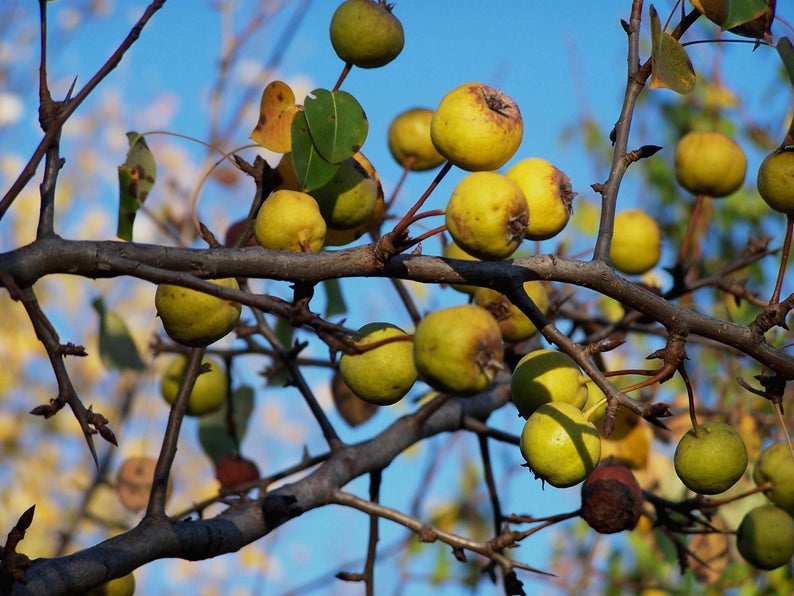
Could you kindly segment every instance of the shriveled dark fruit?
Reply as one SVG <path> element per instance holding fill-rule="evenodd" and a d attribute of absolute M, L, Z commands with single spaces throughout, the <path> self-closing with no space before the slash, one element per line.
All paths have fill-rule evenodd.
<path fill-rule="evenodd" d="M 640 486 L 631 470 L 626 465 L 606 462 L 598 466 L 582 485 L 581 494 L 582 503 L 581 516 L 593 529 L 602 534 L 609 534 L 634 529 L 642 513 L 642 492 Z"/>
<path fill-rule="evenodd" d="M 332 378 L 331 385 L 332 398 L 339 414 L 342 419 L 352 427 L 357 427 L 372 418 L 379 408 L 376 404 L 367 402 L 357 397 L 347 385 L 339 373 L 336 371 Z"/>
<path fill-rule="evenodd" d="M 216 464 L 215 474 L 220 486 L 224 488 L 233 486 L 258 479 L 260 475 L 259 469 L 254 462 L 240 456 L 228 455 L 224 455 Z"/>

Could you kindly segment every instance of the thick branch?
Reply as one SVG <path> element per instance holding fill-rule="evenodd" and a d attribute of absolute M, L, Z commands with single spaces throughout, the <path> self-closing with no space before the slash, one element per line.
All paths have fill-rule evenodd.
<path fill-rule="evenodd" d="M 490 392 L 469 398 L 449 400 L 434 412 L 424 424 L 417 424 L 423 410 L 399 419 L 378 436 L 368 441 L 341 449 L 331 454 L 328 460 L 303 479 L 280 487 L 266 494 L 259 500 L 244 500 L 215 519 L 172 522 L 163 517 L 147 518 L 136 528 L 80 552 L 57 559 L 36 559 L 27 572 L 27 584 L 15 583 L 10 591 L 0 584 L 0 592 L 16 595 L 57 595 L 71 593 L 84 593 L 89 588 L 112 577 L 119 577 L 153 560 L 175 557 L 190 560 L 204 560 L 235 551 L 267 534 L 290 519 L 333 501 L 336 490 L 359 476 L 384 468 L 403 451 L 426 437 L 461 429 L 464 419 L 469 416 L 484 420 L 494 410 L 508 402 L 508 391 L 506 385 L 499 385 Z"/>
<path fill-rule="evenodd" d="M 76 241 L 50 238 L 41 240 L 7 253 L 0 254 L 0 269 L 15 279 L 20 286 L 30 285 L 46 275 L 62 273 L 92 278 L 131 276 L 157 283 L 174 280 L 174 272 L 191 272 L 177 283 L 259 308 L 265 298 L 204 282 L 192 276 L 207 278 L 244 277 L 315 283 L 326 279 L 350 277 L 379 277 L 407 279 L 427 283 L 465 284 L 492 287 L 509 286 L 517 275 L 526 281 L 542 279 L 567 283 L 595 290 L 651 317 L 669 330 L 684 335 L 698 335 L 737 349 L 788 379 L 794 379 L 794 357 L 782 350 L 774 348 L 749 326 L 721 320 L 677 305 L 642 286 L 628 281 L 603 262 L 585 262 L 548 255 L 540 255 L 510 261 L 492 262 L 466 261 L 419 255 L 397 255 L 384 265 L 377 259 L 372 245 L 317 253 L 296 253 L 266 250 L 258 247 L 235 249 L 190 249 L 108 241 Z M 272 298 L 266 306 L 272 307 Z"/>

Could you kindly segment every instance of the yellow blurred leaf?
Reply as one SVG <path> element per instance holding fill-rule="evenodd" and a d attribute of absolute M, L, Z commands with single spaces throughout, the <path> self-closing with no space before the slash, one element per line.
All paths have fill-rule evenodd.
<path fill-rule="evenodd" d="M 295 103 L 295 95 L 290 86 L 281 81 L 273 81 L 266 86 L 261 97 L 259 119 L 249 138 L 264 147 L 275 152 L 284 153 L 291 151 L 291 127 L 293 118 L 298 109 Z"/>

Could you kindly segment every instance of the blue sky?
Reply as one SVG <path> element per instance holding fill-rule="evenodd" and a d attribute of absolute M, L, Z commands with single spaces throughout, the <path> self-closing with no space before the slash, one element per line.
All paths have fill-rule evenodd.
<path fill-rule="evenodd" d="M 386 130 L 393 115 L 413 106 L 434 107 L 448 90 L 467 81 L 480 81 L 499 88 L 517 101 L 525 121 L 525 137 L 515 158 L 543 156 L 568 173 L 577 192 L 594 200 L 590 185 L 604 180 L 608 172 L 595 170 L 581 137 L 574 134 L 568 144 L 560 141 L 560 131 L 573 126 L 587 112 L 608 132 L 619 113 L 626 73 L 626 37 L 618 21 L 627 17 L 630 1 L 576 2 L 421 0 L 397 0 L 395 12 L 405 27 L 406 43 L 403 53 L 392 63 L 376 71 L 354 69 L 342 87 L 356 96 L 368 114 L 371 129 L 363 150 L 378 169 L 388 192 L 401 174 L 386 149 Z M 145 30 L 138 44 L 80 112 L 95 109 L 107 89 L 119 94 L 129 110 L 115 117 L 121 130 L 143 130 L 147 127 L 146 110 L 166 90 L 175 98 L 167 129 L 203 139 L 208 132 L 207 97 L 219 53 L 219 19 L 209 2 L 170 1 Z M 313 512 L 292 522 L 262 542 L 284 568 L 280 575 L 265 579 L 247 569 L 237 574 L 238 554 L 201 564 L 211 571 L 197 573 L 196 583 L 237 575 L 229 584 L 251 594 L 288 594 L 310 580 L 336 571 L 339 560 L 353 560 L 364 552 L 366 520 L 359 513 L 331 511 Z M 316 87 L 331 88 L 343 66 L 332 50 L 326 29 L 337 2 L 321 0 L 305 3 L 294 0 L 245 45 L 241 65 L 262 64 L 270 55 L 297 7 L 309 6 L 279 69 L 280 78 L 306 78 Z M 55 30 L 51 42 L 51 73 L 55 76 L 54 93 L 63 94 L 75 75 L 84 84 L 126 33 L 145 2 L 106 3 L 112 10 L 106 17 L 86 20 L 76 35 Z M 505 510 L 546 515 L 576 508 L 579 489 L 540 492 L 539 483 L 516 471 L 515 451 L 495 446 L 498 474 L 505 482 Z M 727 84 L 747 93 L 751 105 L 777 107 L 790 99 L 790 88 L 771 98 L 766 94 L 779 60 L 773 50 L 761 47 L 754 55 L 746 44 L 726 49 Z M 434 481 L 438 497 L 453 495 L 460 476 L 460 465 L 477 450 L 472 436 L 436 439 L 430 450 L 449 448 L 452 455 Z M 423 467 L 407 455 L 385 474 L 384 489 L 395 507 L 407 508 Z M 0 137 L 26 155 L 39 139 L 35 126 L 35 93 L 28 88 L 22 119 L 12 127 L 0 128 Z M 364 324 L 369 316 L 392 317 L 393 300 L 389 295 L 361 304 L 351 297 L 376 291 L 377 282 L 363 282 L 359 287 L 347 286 L 351 302 L 350 326 Z M 153 563 L 140 578 L 144 594 L 185 593 L 178 583 L 192 578 L 173 578 L 168 561 Z M 214 212 L 233 207 L 244 213 L 247 196 L 227 197 L 228 190 L 210 185 L 201 204 Z M 407 207 L 433 177 L 433 172 L 411 175 L 398 204 Z M 397 593 L 400 582 L 397 562 L 388 561 L 377 578 L 385 593 Z M 630 172 L 621 199 L 621 208 L 653 200 L 639 194 L 637 181 Z M 544 566 L 543 537 L 516 552 L 531 565 Z M 384 412 L 362 430 L 348 431 L 347 440 L 361 440 L 389 422 L 395 414 Z M 427 205 L 441 209 L 461 172 L 451 172 Z M 708 46 L 693 46 L 691 55 L 697 71 L 711 63 Z M 358 594 L 351 586 L 333 581 L 311 594 Z M 461 301 L 462 296 L 446 291 L 427 300 L 432 306 Z M 500 412 L 493 423 L 516 433 L 520 428 L 515 418 Z M 383 546 L 407 534 L 384 522 Z M 235 144 L 244 145 L 254 122 L 239 123 Z M 56 20 L 73 8 L 67 0 L 50 3 Z M 241 24 L 255 2 L 239 2 L 237 20 Z M 632 138 L 631 147 L 655 142 L 647 131 Z M 205 150 L 188 142 L 181 148 L 196 160 Z M 112 171 L 99 192 L 115 198 Z M 349 489 L 365 495 L 366 482 L 356 481 Z M 440 587 L 439 595 L 461 593 L 455 586 Z M 749 172 L 754 172 L 762 156 L 751 154 Z M 664 20 L 672 2 L 656 5 Z M 18 10 L 27 13 L 30 2 L 18 1 Z M 647 50 L 650 34 L 645 26 L 642 45 Z M 75 223 L 82 217 L 79 208 L 68 216 Z M 0 222 L 0 246 L 5 231 L 8 220 Z M 791 6 L 777 11 L 791 20 Z M 433 560 L 415 567 L 417 573 L 432 565 Z M 105 205 L 112 218 L 115 206 L 110 199 Z M 319 450 L 322 444 L 313 436 L 309 445 Z M 254 371 L 247 371 L 248 382 L 258 382 Z M 28 56 L 35 46 L 14 50 Z M 573 238 L 572 242 L 584 248 L 589 241 Z M 339 541 L 340 531 L 357 539 Z M 15 73 L 17 83 L 31 71 Z M 522 575 L 531 594 L 530 575 Z M 672 160 L 671 149 L 659 157 Z M 285 407 L 287 414 L 295 415 L 295 407 Z M 112 161 L 122 163 L 123 150 Z M 428 241 L 428 253 L 438 249 Z M 479 594 L 491 593 L 485 584 Z M 251 448 L 260 448 L 253 438 Z"/>

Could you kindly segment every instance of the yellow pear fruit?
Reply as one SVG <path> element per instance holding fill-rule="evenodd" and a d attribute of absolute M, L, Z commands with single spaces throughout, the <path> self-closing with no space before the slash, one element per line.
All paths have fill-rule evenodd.
<path fill-rule="evenodd" d="M 274 192 L 264 201 L 258 213 L 255 223 L 254 234 L 259 245 L 268 249 L 298 252 L 316 252 L 321 250 L 324 244 L 327 226 L 316 200 L 307 193 L 282 189 Z"/>
<path fill-rule="evenodd" d="M 377 68 L 389 63 L 399 55 L 404 45 L 404 31 L 401 23 L 392 13 L 392 6 L 383 0 L 345 0 L 336 9 L 330 22 L 330 38 L 333 48 L 341 60 L 362 68 Z"/>
<path fill-rule="evenodd" d="M 153 457 L 143 455 L 127 457 L 120 466 L 117 473 L 116 489 L 121 505 L 133 513 L 138 513 L 147 507 L 152 487 L 157 460 Z M 167 498 L 171 496 L 172 486 L 170 478 L 167 487 Z"/>
<path fill-rule="evenodd" d="M 728 0 L 690 0 L 691 4 L 710 20 L 714 23 L 721 26 L 724 21 L 728 13 Z"/>
<path fill-rule="evenodd" d="M 461 180 L 453 191 L 447 205 L 445 213 L 445 223 L 456 244 L 471 255 L 484 260 L 501 260 L 511 255 L 522 242 L 528 219 L 528 210 L 526 200 L 519 186 L 503 175 L 493 172 L 473 172 Z"/>
<path fill-rule="evenodd" d="M 529 211 L 529 222 L 526 228 L 526 238 L 532 240 L 545 240 L 555 236 L 565 228 L 572 213 L 572 202 L 575 196 L 568 176 L 549 162 L 540 158 L 526 158 L 513 165 L 506 173 L 507 177 L 517 183 L 522 189 L 527 200 Z"/>
<path fill-rule="evenodd" d="M 586 479 L 598 465 L 601 455 L 601 441 L 595 426 L 585 418 L 581 410 L 572 404 L 564 402 L 549 402 L 540 406 L 525 422 L 520 439 L 520 450 L 529 467 L 537 477 L 557 488 L 564 488 L 576 485 Z"/>
<path fill-rule="evenodd" d="M 461 395 L 471 395 L 485 390 L 492 382 L 496 374 L 503 366 L 503 344 L 498 323 L 486 310 L 476 305 L 468 304 L 444 308 L 427 314 L 418 324 L 414 336 L 414 360 L 420 376 L 427 384 L 438 391 Z"/>
<path fill-rule="evenodd" d="M 453 259 L 478 261 L 479 259 L 469 254 L 461 248 L 453 240 L 444 246 L 442 252 L 442 257 Z M 460 292 L 473 296 L 478 287 L 464 284 L 449 284 L 452 288 Z"/>
<path fill-rule="evenodd" d="M 513 99 L 497 90 L 477 82 L 468 82 L 450 91 L 444 96 L 433 114 L 430 131 L 432 141 L 439 153 L 455 165 L 467 171 L 489 171 L 498 169 L 516 153 L 523 136 L 523 121 L 519 108 Z"/>
<path fill-rule="evenodd" d="M 331 180 L 321 187 L 312 190 L 308 193 L 316 200 L 327 227 L 338 229 L 352 229 L 365 223 L 371 218 L 376 205 L 379 187 L 375 181 L 354 158 L 351 157 L 342 162 Z"/>
<path fill-rule="evenodd" d="M 654 267 L 658 263 L 661 256 L 661 231 L 655 220 L 642 209 L 627 209 L 616 214 L 614 222 L 614 228 L 609 257 L 612 264 L 616 269 L 626 274 L 637 275 L 645 273 Z"/>
<path fill-rule="evenodd" d="M 392 155 L 399 165 L 404 168 L 409 166 L 412 171 L 424 171 L 432 169 L 443 163 L 445 159 L 436 149 L 430 136 L 430 125 L 433 115 L 433 110 L 429 108 L 417 107 L 405 111 L 397 115 L 390 124 L 388 131 L 388 146 Z"/>
<path fill-rule="evenodd" d="M 759 486 L 770 481 L 772 487 L 764 491 L 765 496 L 774 504 L 790 512 L 794 512 L 794 460 L 787 442 L 781 441 L 770 445 L 761 452 L 754 466 L 753 473 L 753 480 Z"/>
<path fill-rule="evenodd" d="M 566 402 L 580 409 L 586 404 L 588 397 L 588 385 L 578 366 L 572 358 L 565 353 L 550 349 L 538 349 L 528 353 L 520 359 L 513 372 L 511 380 L 511 396 L 520 416 L 528 419 L 542 404 L 554 402 Z"/>
<path fill-rule="evenodd" d="M 171 284 L 159 284 L 155 294 L 155 306 L 167 335 L 176 342 L 189 347 L 204 347 L 222 338 L 235 328 L 241 313 L 241 304 L 195 290 Z M 240 289 L 236 279 L 231 278 L 210 281 L 215 284 L 234 289 Z"/>
<path fill-rule="evenodd" d="M 222 406 L 226 399 L 229 383 L 228 376 L 224 366 L 219 360 L 206 356 L 201 363 L 210 365 L 210 371 L 198 375 L 188 400 L 186 414 L 193 416 L 200 416 L 216 410 Z M 188 361 L 184 355 L 177 355 L 169 362 L 164 371 L 161 383 L 161 395 L 169 405 L 174 403 Z"/>
<path fill-rule="evenodd" d="M 676 473 L 686 487 L 699 494 L 712 495 L 721 493 L 733 486 L 744 473 L 748 462 L 747 450 L 738 432 L 730 425 L 717 421 L 710 421 L 698 425 L 696 429 L 691 429 L 685 433 L 677 445 L 674 455 L 674 464 Z"/>
<path fill-rule="evenodd" d="M 743 518 L 737 530 L 737 549 L 742 557 L 754 567 L 764 570 L 771 570 L 791 563 L 794 552 L 794 520 L 788 512 L 781 508 L 771 504 L 759 506 L 747 512 Z"/>
<path fill-rule="evenodd" d="M 133 573 L 130 573 L 121 577 L 113 579 L 98 586 L 88 591 L 85 596 L 133 596 L 135 589 L 135 581 Z"/>
<path fill-rule="evenodd" d="M 677 181 L 683 188 L 696 195 L 705 195 L 715 198 L 727 196 L 740 188 L 745 178 L 747 162 L 744 152 L 738 144 L 728 136 L 718 131 L 693 131 L 684 135 L 677 144 L 674 155 L 674 168 Z"/>
<path fill-rule="evenodd" d="M 490 288 L 478 287 L 473 295 L 474 303 L 488 310 L 497 321 L 501 330 L 503 339 L 508 342 L 520 342 L 532 337 L 538 330 L 529 318 L 504 295 L 497 291 Z M 547 313 L 549 305 L 549 296 L 542 281 L 528 281 L 523 284 L 524 291 L 543 314 Z"/>
<path fill-rule="evenodd" d="M 363 400 L 356 396 L 347 385 L 338 371 L 335 371 L 331 381 L 331 393 L 333 401 L 337 411 L 342 419 L 351 427 L 357 427 L 366 422 L 374 416 L 378 410 L 378 406 Z"/>
<path fill-rule="evenodd" d="M 363 347 L 391 338 L 403 338 L 403 340 L 388 342 L 358 354 L 342 354 L 339 363 L 339 372 L 345 383 L 356 396 L 367 402 L 378 405 L 392 405 L 404 397 L 415 383 L 417 376 L 417 372 L 413 356 L 413 344 L 409 335 L 397 326 L 386 323 L 370 323 L 359 329 L 354 338 L 354 344 Z"/>
<path fill-rule="evenodd" d="M 776 151 L 767 155 L 760 165 L 757 175 L 757 189 L 762 198 L 772 209 L 788 215 L 794 214 L 794 150 L 787 149 Z"/>

